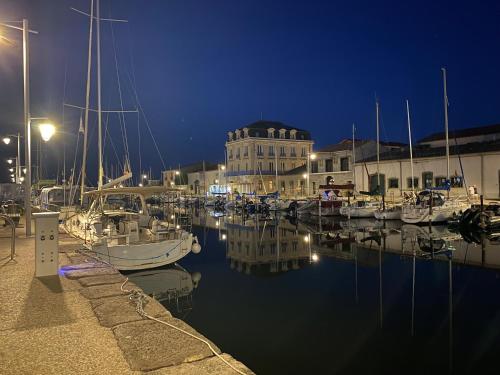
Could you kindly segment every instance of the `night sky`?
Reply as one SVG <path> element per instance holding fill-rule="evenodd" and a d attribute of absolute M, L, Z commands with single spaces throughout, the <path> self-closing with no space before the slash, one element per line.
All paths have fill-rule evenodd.
<path fill-rule="evenodd" d="M 199 160 L 223 161 L 226 132 L 263 118 L 310 130 L 319 147 L 351 136 L 352 122 L 356 123 L 359 138 L 375 138 L 375 97 L 381 102 L 381 139 L 407 142 L 405 99 L 410 99 L 414 140 L 444 128 L 441 67 L 447 67 L 450 129 L 500 123 L 500 77 L 498 70 L 500 63 L 500 1 L 356 1 L 128 0 L 101 0 L 101 17 L 128 18 L 129 24 L 114 24 L 113 29 L 125 110 L 136 107 L 131 82 L 135 80 L 139 97 L 167 167 Z M 41 33 L 31 36 L 31 116 L 48 116 L 67 133 L 77 134 L 80 111 L 66 108 L 62 125 L 62 102 L 84 105 L 87 54 L 88 18 L 69 9 L 73 7 L 89 12 L 90 0 L 1 0 L 0 5 L 1 22 L 29 18 L 31 28 Z M 2 134 L 23 129 L 21 33 L 0 28 L 0 32 L 14 41 L 14 45 L 0 44 L 0 125 Z M 110 24 L 102 22 L 103 109 L 116 109 L 120 107 Z M 76 137 L 59 134 L 43 151 L 47 175 L 53 178 L 57 170 L 55 155 L 61 155 L 65 144 L 68 164 L 72 163 Z M 162 164 L 155 150 L 144 121 L 140 118 L 143 169 L 151 167 L 158 178 Z M 125 116 L 132 167 L 138 175 L 138 141 L 137 116 L 133 114 Z M 118 116 L 109 116 L 109 128 L 120 159 L 123 147 Z M 92 136 L 90 171 L 95 176 L 95 130 Z M 118 163 L 109 142 L 106 149 L 108 165 Z M 15 148 L 1 144 L 1 156 L 13 155 Z M 93 82 L 92 108 L 96 106 L 96 86 Z M 93 116 L 89 125 L 95 129 L 97 118 Z M 4 168 L 0 167 L 0 179 L 6 180 Z"/>

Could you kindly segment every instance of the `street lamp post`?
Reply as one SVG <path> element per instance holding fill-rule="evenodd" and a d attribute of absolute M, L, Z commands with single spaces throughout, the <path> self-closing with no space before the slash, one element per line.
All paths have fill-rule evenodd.
<path fill-rule="evenodd" d="M 17 153 L 16 174 L 16 184 L 20 180 L 21 174 L 20 164 L 21 160 L 20 149 L 20 140 L 21 136 L 19 132 L 16 136 L 16 134 L 10 134 L 5 136 L 2 140 L 4 144 L 9 145 L 11 141 L 11 137 L 16 137 L 17 139 Z"/>
<path fill-rule="evenodd" d="M 17 185 L 18 182 L 19 184 L 20 176 L 17 172 L 19 169 L 20 171 L 20 160 L 18 157 L 14 157 L 14 158 L 7 159 L 7 163 L 10 165 L 14 164 L 14 166 L 10 168 L 9 167 L 9 172 L 13 174 L 10 175 L 10 177 L 14 179 L 14 181 Z"/>
<path fill-rule="evenodd" d="M 311 195 L 310 186 L 310 178 L 311 160 L 316 160 L 316 154 L 309 152 L 307 154 L 307 188 L 306 186 L 307 195 Z"/>
<path fill-rule="evenodd" d="M 2 26 L 22 31 L 23 35 L 23 81 L 24 103 L 24 114 L 25 136 L 25 159 L 27 170 L 25 181 L 25 207 L 26 229 L 26 235 L 31 236 L 31 201 L 30 203 L 31 195 L 31 154 L 30 143 L 31 139 L 30 128 L 30 114 L 29 91 L 29 32 L 37 34 L 39 33 L 35 31 L 29 30 L 28 21 L 27 19 L 23 19 L 22 24 L 22 28 L 8 24 L 1 23 Z"/>

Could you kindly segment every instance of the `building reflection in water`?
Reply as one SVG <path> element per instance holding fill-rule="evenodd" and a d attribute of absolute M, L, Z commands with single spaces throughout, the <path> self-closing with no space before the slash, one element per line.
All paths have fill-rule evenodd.
<path fill-rule="evenodd" d="M 254 221 L 246 223 L 229 220 L 225 222 L 225 237 L 220 237 L 226 240 L 226 256 L 229 260 L 231 268 L 243 273 L 263 276 L 268 275 L 273 275 L 303 268 L 319 260 L 318 254 L 312 250 L 310 233 L 301 232 L 292 224 L 288 221 L 269 220 L 263 221 Z"/>
<path fill-rule="evenodd" d="M 301 270 L 318 262 L 322 265 L 313 272 L 326 278 L 336 280 L 339 284 L 331 285 L 325 280 L 327 287 L 340 294 L 339 288 L 348 293 L 339 309 L 360 320 L 345 323 L 355 326 L 366 324 L 367 332 L 372 326 L 366 323 L 373 315 L 375 331 L 371 332 L 376 340 L 393 331 L 400 322 L 403 329 L 403 336 L 411 337 L 409 342 L 417 347 L 417 352 L 428 356 L 427 347 L 435 349 L 434 343 L 439 343 L 439 360 L 432 357 L 429 361 L 441 364 L 452 372 L 461 359 L 459 355 L 454 359 L 453 352 L 460 353 L 464 345 L 456 338 L 467 333 L 459 314 L 470 314 L 475 307 L 467 306 L 457 298 L 458 293 L 463 293 L 465 275 L 491 277 L 491 271 L 483 272 L 477 268 L 500 269 L 500 244 L 496 237 L 470 234 L 465 238 L 443 226 L 424 227 L 391 222 L 384 223 L 373 220 L 361 220 L 341 221 L 337 219 L 319 219 L 310 218 L 306 221 L 297 221 L 285 219 L 261 220 L 242 220 L 241 216 L 231 216 L 215 217 L 200 215 L 198 225 L 205 231 L 216 230 L 221 252 L 224 248 L 228 263 L 221 261 L 221 267 L 229 267 L 243 274 L 262 276 L 288 274 L 293 281 L 292 270 Z M 352 306 L 349 302 L 351 291 L 357 306 Z M 236 283 L 244 276 L 231 274 Z M 300 271 L 296 274 L 305 284 L 311 280 L 301 278 Z M 327 301 L 331 296 L 319 292 Z M 337 275 L 332 275 L 331 270 L 340 271 Z M 467 266 L 467 274 L 461 271 Z M 290 292 L 282 289 L 283 295 Z M 336 261 L 329 263 L 328 257 Z"/>
<path fill-rule="evenodd" d="M 186 269 L 176 264 L 159 268 L 130 273 L 127 276 L 129 280 L 141 288 L 144 292 L 157 300 L 161 303 L 176 317 L 184 318 L 193 308 L 193 292 L 199 285 L 201 278 L 201 273 L 197 272 L 189 273 Z"/>

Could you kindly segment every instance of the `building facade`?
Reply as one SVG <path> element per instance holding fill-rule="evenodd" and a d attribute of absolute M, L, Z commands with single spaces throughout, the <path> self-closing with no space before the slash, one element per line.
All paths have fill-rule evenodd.
<path fill-rule="evenodd" d="M 310 189 L 312 194 L 316 194 L 318 186 L 336 183 L 334 184 L 346 184 L 354 182 L 354 173 L 353 162 L 368 157 L 376 156 L 377 150 L 377 143 L 373 140 L 355 140 L 354 146 L 355 158 L 353 158 L 353 141 L 350 139 L 345 139 L 338 143 L 327 146 L 315 152 L 316 157 L 314 161 L 311 161 Z M 405 145 L 400 143 L 392 142 L 380 142 L 379 148 L 381 153 L 397 151 L 401 150 Z"/>
<path fill-rule="evenodd" d="M 228 137 L 225 145 L 226 149 L 226 171 L 225 176 L 233 192 L 248 193 L 254 192 L 261 194 L 277 191 L 281 185 L 279 178 L 288 172 L 307 163 L 308 156 L 312 153 L 313 142 L 309 132 L 274 121 L 258 121 L 244 127 L 228 132 Z"/>
<path fill-rule="evenodd" d="M 472 128 L 455 132 L 450 147 L 450 169 L 451 195 L 466 195 L 468 188 L 473 187 L 478 194 L 482 194 L 487 199 L 500 199 L 500 126 L 495 126 L 498 132 L 492 132 L 492 126 L 482 128 Z M 380 156 L 379 170 L 381 190 L 388 196 L 399 197 L 412 190 L 412 176 L 415 190 L 444 186 L 447 175 L 447 165 L 446 150 L 444 146 L 444 133 L 438 133 L 422 139 L 413 150 L 413 177 L 411 171 L 410 153 L 408 147 L 398 152 L 385 153 Z M 372 190 L 377 184 L 377 163 L 375 157 L 368 157 L 356 163 L 355 170 L 356 179 L 355 183 L 358 190 Z"/>

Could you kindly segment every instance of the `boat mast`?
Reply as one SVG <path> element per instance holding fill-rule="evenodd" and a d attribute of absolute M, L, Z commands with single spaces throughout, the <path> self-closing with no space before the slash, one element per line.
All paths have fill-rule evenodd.
<path fill-rule="evenodd" d="M 446 149 L 447 171 L 447 180 L 450 181 L 450 168 L 449 147 L 448 125 L 448 105 L 446 75 L 446 69 L 442 68 L 443 77 L 444 97 L 444 104 L 445 126 L 445 131 Z"/>
<path fill-rule="evenodd" d="M 83 204 L 83 196 L 85 184 L 86 176 L 86 165 L 87 151 L 88 129 L 89 102 L 90 96 L 91 65 L 92 61 L 92 39 L 94 12 L 94 2 L 95 1 L 91 0 L 90 21 L 89 33 L 88 52 L 87 78 L 86 89 L 85 121 L 84 126 L 83 158 L 82 159 L 82 173 L 80 195 L 80 203 Z"/>
<path fill-rule="evenodd" d="M 353 122 L 352 127 L 352 163 L 353 177 L 353 181 L 354 185 L 356 184 L 355 165 L 356 158 L 355 155 L 355 125 Z"/>
<path fill-rule="evenodd" d="M 409 102 L 407 99 L 406 101 L 407 117 L 408 129 L 409 141 L 410 153 L 410 157 L 411 177 L 411 183 L 412 193 L 414 196 L 414 178 L 413 173 L 414 175 L 413 166 L 412 147 L 411 127 L 410 118 L 409 106 Z"/>
<path fill-rule="evenodd" d="M 100 6 L 99 4 L 100 0 L 96 0 L 96 14 L 97 28 L 96 27 L 97 34 L 97 82 L 98 112 L 98 172 L 98 187 L 99 191 L 102 187 L 103 181 L 103 169 L 102 140 L 102 123 L 101 100 L 101 72 L 100 39 Z"/>
<path fill-rule="evenodd" d="M 380 150 L 379 131 L 379 103 L 377 99 L 376 104 L 376 134 L 377 140 L 376 138 L 377 146 L 377 178 L 378 190 L 380 193 L 380 175 L 379 170 L 380 154 Z"/>

